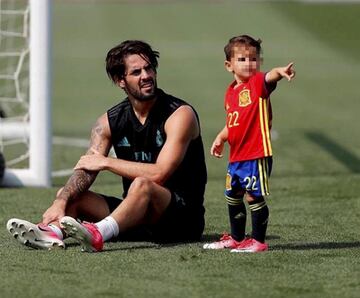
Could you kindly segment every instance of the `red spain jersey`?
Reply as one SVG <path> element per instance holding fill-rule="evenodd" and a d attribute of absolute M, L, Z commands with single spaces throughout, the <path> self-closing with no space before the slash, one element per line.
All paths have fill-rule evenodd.
<path fill-rule="evenodd" d="M 270 93 L 275 89 L 276 84 L 267 85 L 265 81 L 265 73 L 258 72 L 247 81 L 237 86 L 236 81 L 232 82 L 226 91 L 225 98 L 225 107 L 227 115 L 228 141 L 230 148 L 230 154 L 229 161 L 232 162 L 257 159 L 269 156 L 272 156 L 271 138 L 270 133 L 272 119 L 272 115 L 270 99 Z"/>

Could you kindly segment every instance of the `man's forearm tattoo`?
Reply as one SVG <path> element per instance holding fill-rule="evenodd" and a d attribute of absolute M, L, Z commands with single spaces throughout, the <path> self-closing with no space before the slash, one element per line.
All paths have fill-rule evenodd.
<path fill-rule="evenodd" d="M 62 193 L 67 200 L 75 198 L 80 194 L 88 190 L 96 178 L 98 172 L 92 172 L 84 170 L 75 170 L 64 187 Z M 90 143 L 90 147 L 86 154 L 90 155 L 94 154 L 93 149 L 97 151 L 101 151 L 103 145 L 102 139 L 103 127 L 100 121 L 98 120 L 93 127 L 91 133 Z"/>
<path fill-rule="evenodd" d="M 66 197 L 68 200 L 76 197 L 80 194 L 88 190 L 96 178 L 98 172 L 91 172 L 83 170 L 75 170 L 73 174 L 69 179 L 65 186 L 64 185 L 63 193 Z"/>

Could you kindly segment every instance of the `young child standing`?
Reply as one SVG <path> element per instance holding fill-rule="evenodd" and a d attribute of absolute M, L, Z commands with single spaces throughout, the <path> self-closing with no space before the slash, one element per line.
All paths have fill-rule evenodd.
<path fill-rule="evenodd" d="M 270 131 L 272 118 L 270 95 L 275 89 L 278 81 L 285 77 L 289 82 L 295 75 L 292 62 L 283 67 L 277 67 L 265 73 L 259 71 L 261 62 L 261 40 L 257 40 L 247 35 L 241 35 L 230 39 L 224 50 L 226 58 L 225 69 L 234 74 L 234 80 L 227 89 L 225 95 L 225 108 L 227 117 L 225 126 L 216 137 L 211 148 L 211 155 L 221 159 L 225 141 L 229 143 L 230 151 L 229 162 L 227 171 L 225 196 L 227 201 L 231 231 L 230 235 L 224 234 L 219 241 L 203 245 L 205 249 L 219 249 L 230 248 L 232 252 L 259 252 L 268 250 L 268 246 L 265 242 L 265 238 L 269 214 L 269 210 L 264 197 L 269 194 L 268 180 L 272 169 L 272 152 Z M 245 237 L 246 217 L 246 208 L 243 201 L 244 195 L 249 205 L 252 223 L 252 233 L 250 238 Z"/>

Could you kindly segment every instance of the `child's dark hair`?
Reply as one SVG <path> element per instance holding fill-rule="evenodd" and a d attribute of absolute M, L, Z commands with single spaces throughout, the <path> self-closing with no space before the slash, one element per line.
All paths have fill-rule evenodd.
<path fill-rule="evenodd" d="M 250 36 L 248 35 L 239 35 L 241 36 L 236 36 L 230 39 L 226 46 L 224 48 L 225 56 L 227 61 L 230 61 L 232 56 L 233 56 L 233 48 L 239 45 L 248 47 L 251 46 L 256 48 L 256 52 L 260 55 L 261 51 L 261 39 L 256 40 Z"/>
<path fill-rule="evenodd" d="M 106 71 L 110 79 L 115 83 L 123 78 L 125 74 L 125 58 L 129 55 L 135 54 L 139 55 L 147 61 L 152 66 L 155 71 L 158 66 L 157 58 L 159 58 L 159 52 L 152 50 L 151 46 L 145 42 L 138 40 L 127 40 L 111 49 L 108 53 L 106 59 Z"/>

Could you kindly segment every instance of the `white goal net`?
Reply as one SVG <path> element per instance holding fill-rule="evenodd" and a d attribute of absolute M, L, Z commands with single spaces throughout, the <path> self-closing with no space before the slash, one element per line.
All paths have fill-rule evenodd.
<path fill-rule="evenodd" d="M 50 15 L 51 5 L 51 0 L 0 0 L 0 150 L 4 156 L 6 164 L 5 174 L 2 182 L 2 186 L 49 186 L 51 182 L 51 164 L 50 160 L 51 152 L 51 137 L 50 86 L 51 78 L 50 63 L 51 43 L 50 39 L 51 25 Z"/>

